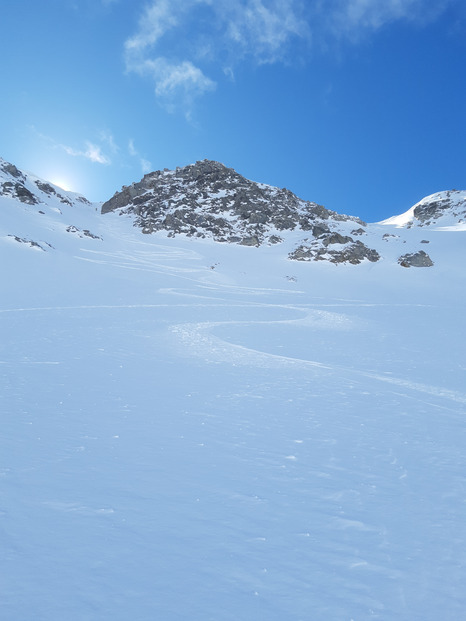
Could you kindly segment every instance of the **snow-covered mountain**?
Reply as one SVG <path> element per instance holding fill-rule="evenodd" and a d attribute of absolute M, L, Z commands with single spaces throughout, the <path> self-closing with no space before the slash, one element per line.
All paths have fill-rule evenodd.
<path fill-rule="evenodd" d="M 408 229 L 415 225 L 436 229 L 447 226 L 460 229 L 465 226 L 466 192 L 442 192 L 426 198 L 403 214 L 389 219 L 379 224 L 367 224 L 357 217 L 339 214 L 315 203 L 300 199 L 290 191 L 250 181 L 220 163 L 205 160 L 173 171 L 157 171 L 144 176 L 142 180 L 123 189 L 102 205 L 91 206 L 84 197 L 60 189 L 52 184 L 20 171 L 13 165 L 0 159 L 0 196 L 12 199 L 8 204 L 13 211 L 13 221 L 18 215 L 14 200 L 22 203 L 32 223 L 38 214 L 49 217 L 40 219 L 49 232 L 59 230 L 79 236 L 94 236 L 85 220 L 90 211 L 100 210 L 103 215 L 114 213 L 127 216 L 146 234 L 158 233 L 172 237 L 177 235 L 257 247 L 275 245 L 292 261 L 326 261 L 336 264 L 347 263 L 355 265 L 364 262 L 395 261 L 403 267 L 430 267 L 436 262 L 421 245 L 431 241 L 393 229 Z M 18 234 L 11 229 L 5 233 L 16 241 L 44 249 L 53 242 L 49 240 L 37 241 Z M 105 228 L 103 219 L 98 226 Z M 386 231 L 391 225 L 393 232 Z M 92 207 L 86 211 L 83 206 Z M 81 226 L 75 223 L 77 217 Z"/>
<path fill-rule="evenodd" d="M 17 621 L 129 621 L 195 621 L 363 621 L 462 620 L 466 609 L 465 378 L 466 246 L 458 193 L 441 193 L 433 202 L 456 199 L 437 215 L 370 224 L 335 214 L 286 192 L 245 181 L 218 164 L 202 163 L 173 172 L 153 173 L 116 196 L 102 208 L 0 160 L 0 406 L 2 429 L 0 436 L 0 618 Z M 379 255 L 378 261 L 329 260 L 358 242 Z M 211 167 L 193 181 L 192 172 Z M 222 186 L 213 191 L 217 172 Z"/>
<path fill-rule="evenodd" d="M 163 230 L 172 235 L 181 233 L 201 238 L 208 237 L 220 242 L 227 242 L 250 246 L 281 243 L 290 231 L 298 230 L 307 234 L 312 240 L 313 245 L 303 251 L 302 247 L 289 257 L 300 260 L 325 259 L 340 262 L 347 260 L 358 264 L 365 258 L 376 262 L 378 255 L 350 236 L 360 236 L 366 225 L 359 218 L 337 214 L 318 204 L 300 199 L 290 191 L 247 180 L 232 169 L 217 162 L 205 160 L 173 171 L 165 170 L 148 174 L 139 182 L 125 188 L 102 206 L 102 213 L 116 210 L 136 215 L 135 224 L 146 233 Z"/>
<path fill-rule="evenodd" d="M 134 224 L 147 234 L 163 230 L 171 236 L 179 234 L 256 247 L 266 244 L 279 244 L 287 240 L 295 243 L 288 251 L 288 257 L 293 260 L 359 264 L 363 261 L 378 262 L 384 254 L 367 245 L 367 241 L 380 248 L 380 238 L 386 239 L 387 233 L 367 224 L 357 217 L 339 214 L 313 202 L 302 200 L 285 188 L 281 189 L 248 180 L 221 163 L 205 160 L 182 168 L 158 171 L 145 175 L 141 181 L 125 187 L 102 206 L 103 215 L 113 211 L 134 216 Z M 402 266 L 428 267 L 434 265 L 425 250 L 418 249 L 397 258 Z"/>

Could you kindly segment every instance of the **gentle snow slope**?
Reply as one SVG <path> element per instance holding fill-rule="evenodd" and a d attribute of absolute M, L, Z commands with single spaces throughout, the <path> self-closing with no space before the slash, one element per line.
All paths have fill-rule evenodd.
<path fill-rule="evenodd" d="M 2 432 L 0 442 L 1 618 L 14 621 L 184 621 L 360 621 L 378 619 L 385 621 L 456 621 L 466 614 L 466 471 L 464 314 L 465 310 L 464 240 L 461 232 L 428 231 L 433 269 L 403 269 L 395 263 L 399 247 L 408 251 L 414 231 L 397 231 L 383 246 L 398 250 L 378 265 L 343 266 L 289 262 L 280 247 L 247 248 L 191 239 L 141 235 L 124 216 L 99 216 L 94 206 L 63 206 L 62 215 L 1 198 L 0 256 L 2 263 L 0 385 Z M 8 237 L 9 233 L 52 244 L 46 253 Z M 68 225 L 91 231 L 99 240 L 65 231 Z"/>

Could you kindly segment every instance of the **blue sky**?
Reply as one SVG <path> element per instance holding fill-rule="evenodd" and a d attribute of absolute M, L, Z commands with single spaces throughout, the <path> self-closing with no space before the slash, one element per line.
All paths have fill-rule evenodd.
<path fill-rule="evenodd" d="M 374 221 L 402 212 L 424 196 L 445 189 L 466 189 L 466 5 L 461 0 L 267 0 L 17 0 L 2 7 L 0 129 L 0 155 L 24 169 L 86 195 L 90 200 L 105 200 L 124 185 L 138 180 L 148 171 L 185 165 L 204 158 L 219 160 L 252 180 L 288 188 L 303 198 L 324 204 L 328 208 Z"/>

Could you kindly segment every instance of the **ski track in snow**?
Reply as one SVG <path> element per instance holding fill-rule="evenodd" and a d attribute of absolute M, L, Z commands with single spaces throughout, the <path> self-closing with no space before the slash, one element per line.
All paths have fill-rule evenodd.
<path fill-rule="evenodd" d="M 213 363 L 226 363 L 266 368 L 289 367 L 321 369 L 355 377 L 364 377 L 402 387 L 414 391 L 453 401 L 462 404 L 466 404 L 466 394 L 433 385 L 429 385 L 378 373 L 372 373 L 338 365 L 329 365 L 317 360 L 304 359 L 267 352 L 247 347 L 224 340 L 211 333 L 216 327 L 238 326 L 287 325 L 323 327 L 334 329 L 349 329 L 351 321 L 344 314 L 315 309 L 316 303 L 313 309 L 292 305 L 263 304 L 259 302 L 231 303 L 213 296 L 209 299 L 216 302 L 176 304 L 171 303 L 147 304 L 88 305 L 0 309 L 0 313 L 20 313 L 50 311 L 96 310 L 126 309 L 131 310 L 181 307 L 218 308 L 261 308 L 291 311 L 303 314 L 302 318 L 261 321 L 215 321 L 175 324 L 170 327 L 170 331 L 181 344 L 185 355 L 199 357 Z M 373 307 L 382 305 L 362 303 L 356 301 L 342 302 L 322 305 L 323 308 L 348 307 Z M 206 299 L 205 296 L 187 293 L 186 291 L 171 288 L 162 290 L 163 293 Z M 59 365 L 60 361 L 18 361 L 17 364 L 40 364 Z M 0 360 L 0 364 L 11 364 L 11 362 Z"/>
<path fill-rule="evenodd" d="M 423 383 L 413 382 L 399 378 L 384 376 L 377 374 L 358 372 L 359 374 L 369 378 L 403 387 L 415 391 L 450 400 L 462 404 L 466 404 L 466 394 L 461 393 L 440 387 L 422 384 Z"/>
<path fill-rule="evenodd" d="M 318 361 L 298 358 L 269 353 L 231 343 L 211 334 L 216 327 L 238 324 L 257 325 L 297 324 L 306 322 L 301 320 L 280 320 L 278 321 L 241 322 L 209 322 L 181 324 L 172 326 L 171 331 L 183 342 L 183 350 L 189 355 L 199 356 L 211 362 L 228 362 L 232 364 L 239 364 L 257 366 L 264 368 L 281 366 L 285 367 L 294 366 L 304 368 L 318 368 L 354 376 L 365 377 L 403 387 L 415 391 L 450 400 L 459 403 L 466 404 L 466 394 L 461 393 L 440 387 L 414 382 L 400 378 L 371 373 L 337 365 L 328 365 Z M 308 314 L 307 319 L 311 318 L 313 314 Z M 341 317 L 337 317 L 336 321 L 341 321 Z"/>

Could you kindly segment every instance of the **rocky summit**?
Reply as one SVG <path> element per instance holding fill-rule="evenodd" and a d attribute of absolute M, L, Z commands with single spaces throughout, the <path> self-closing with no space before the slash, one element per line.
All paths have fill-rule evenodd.
<path fill-rule="evenodd" d="M 342 262 L 359 263 L 363 260 L 376 261 L 380 258 L 377 252 L 354 238 L 365 232 L 366 223 L 357 217 L 338 214 L 316 203 L 301 199 L 286 188 L 281 189 L 249 180 L 219 162 L 204 160 L 188 166 L 169 170 L 158 171 L 145 175 L 141 181 L 125 187 L 102 205 L 102 214 L 117 211 L 135 216 L 134 224 L 147 234 L 159 231 L 166 231 L 170 237 L 181 234 L 249 246 L 260 246 L 281 243 L 289 231 L 301 231 L 306 233 L 306 240 L 289 257 L 296 260 L 327 260 L 335 263 Z"/>

